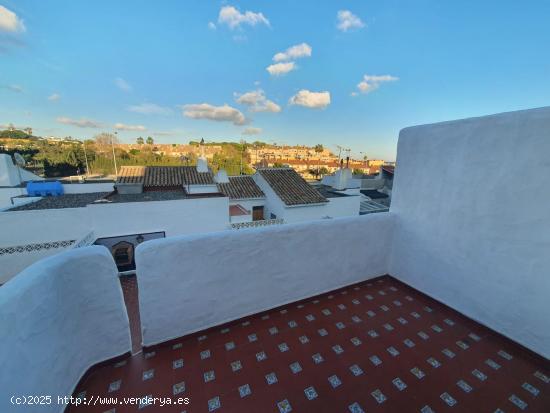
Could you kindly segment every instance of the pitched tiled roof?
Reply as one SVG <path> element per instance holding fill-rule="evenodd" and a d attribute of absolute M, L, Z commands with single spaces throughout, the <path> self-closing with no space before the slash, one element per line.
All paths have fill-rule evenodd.
<path fill-rule="evenodd" d="M 294 205 L 313 204 L 323 203 L 328 201 L 321 193 L 310 185 L 292 168 L 261 168 L 257 171 L 266 181 L 284 203 L 290 206 Z"/>
<path fill-rule="evenodd" d="M 117 177 L 117 183 L 128 184 L 139 183 L 143 183 L 145 172 L 145 166 L 122 166 L 119 173 Z"/>
<path fill-rule="evenodd" d="M 255 182 L 251 176 L 233 176 L 229 178 L 229 183 L 219 183 L 218 186 L 219 191 L 226 195 L 231 199 L 265 198 L 265 195 Z"/>
<path fill-rule="evenodd" d="M 197 172 L 196 167 L 192 166 L 123 166 L 121 169 L 117 179 L 117 183 L 142 183 L 146 187 L 170 187 L 188 185 L 203 185 L 214 184 L 212 172 Z"/>

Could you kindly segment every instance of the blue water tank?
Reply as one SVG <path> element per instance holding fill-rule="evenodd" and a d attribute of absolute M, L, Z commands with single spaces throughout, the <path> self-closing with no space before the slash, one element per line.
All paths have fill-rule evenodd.
<path fill-rule="evenodd" d="M 29 196 L 38 196 L 42 197 L 49 196 L 58 196 L 64 194 L 64 190 L 63 186 L 60 181 L 31 181 L 27 183 L 26 189 Z"/>

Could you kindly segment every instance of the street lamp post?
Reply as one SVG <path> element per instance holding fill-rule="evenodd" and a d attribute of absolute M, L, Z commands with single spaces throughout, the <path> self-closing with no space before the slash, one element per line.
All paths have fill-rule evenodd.
<path fill-rule="evenodd" d="M 115 152 L 113 139 L 113 135 L 111 135 L 111 142 L 113 158 L 115 171 L 115 175 L 118 176 L 118 172 L 117 168 L 116 157 Z M 114 134 L 116 138 L 117 133 L 116 130 L 114 133 Z"/>

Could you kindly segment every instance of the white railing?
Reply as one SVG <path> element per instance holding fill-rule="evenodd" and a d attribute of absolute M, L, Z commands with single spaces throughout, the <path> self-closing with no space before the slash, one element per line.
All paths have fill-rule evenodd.
<path fill-rule="evenodd" d="M 267 220 L 262 220 L 246 222 L 236 223 L 232 223 L 231 226 L 232 229 L 237 229 L 252 228 L 268 226 L 273 225 L 279 225 L 284 224 L 284 220 L 282 219 L 269 219 Z"/>

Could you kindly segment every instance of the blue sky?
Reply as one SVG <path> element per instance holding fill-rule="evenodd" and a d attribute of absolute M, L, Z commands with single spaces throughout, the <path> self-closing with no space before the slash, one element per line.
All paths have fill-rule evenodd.
<path fill-rule="evenodd" d="M 398 130 L 411 125 L 548 105 L 550 101 L 550 24 L 550 1 L 452 1 L 430 0 L 373 2 L 369 1 L 173 1 L 151 2 L 0 0 L 0 125 L 32 126 L 37 134 L 87 138 L 104 131 L 117 130 L 123 141 L 131 142 L 138 136 L 153 135 L 158 142 L 185 143 L 191 139 L 220 140 L 260 140 L 282 144 L 322 144 L 334 150 L 336 144 L 351 148 L 356 156 L 363 151 L 371 158 L 394 159 Z"/>

